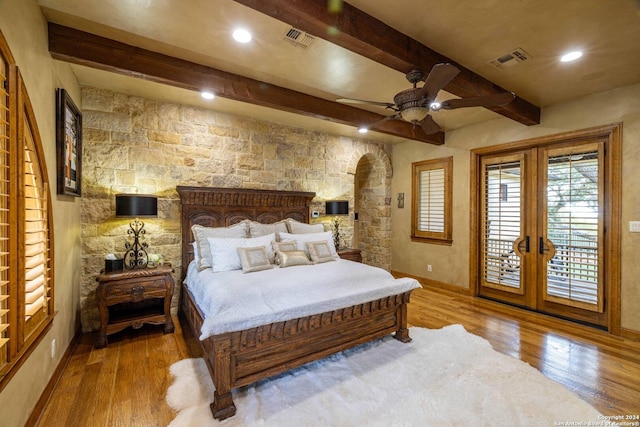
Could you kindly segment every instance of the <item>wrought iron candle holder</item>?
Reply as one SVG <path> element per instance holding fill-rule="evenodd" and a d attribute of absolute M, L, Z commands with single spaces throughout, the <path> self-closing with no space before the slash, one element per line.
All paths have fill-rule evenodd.
<path fill-rule="evenodd" d="M 344 200 L 337 200 L 335 201 L 325 201 L 325 214 L 329 216 L 330 215 L 334 215 L 336 216 L 333 221 L 333 232 L 334 244 L 337 250 L 340 248 L 340 216 L 349 215 L 349 206 L 348 201 Z"/>

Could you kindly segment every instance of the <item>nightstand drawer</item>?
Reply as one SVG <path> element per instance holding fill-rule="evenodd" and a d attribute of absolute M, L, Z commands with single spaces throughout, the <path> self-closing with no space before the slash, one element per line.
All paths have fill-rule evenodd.
<path fill-rule="evenodd" d="M 147 280 L 137 283 L 136 282 L 123 284 L 118 284 L 109 286 L 106 293 L 107 300 L 112 298 L 119 299 L 130 297 L 132 301 L 136 301 L 144 299 L 157 297 L 162 298 L 165 296 L 167 290 L 167 286 L 164 279 L 151 281 Z"/>

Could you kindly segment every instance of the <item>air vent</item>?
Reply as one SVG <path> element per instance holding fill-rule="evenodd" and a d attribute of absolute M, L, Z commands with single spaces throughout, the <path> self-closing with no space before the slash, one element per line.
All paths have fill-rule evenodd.
<path fill-rule="evenodd" d="M 530 58 L 529 54 L 521 48 L 516 48 L 510 52 L 500 57 L 493 60 L 489 61 L 490 64 L 499 69 L 509 68 Z"/>
<path fill-rule="evenodd" d="M 308 48 L 312 44 L 315 39 L 314 37 L 300 30 L 291 27 L 285 34 L 283 38 L 286 41 L 292 44 L 297 47 Z"/>

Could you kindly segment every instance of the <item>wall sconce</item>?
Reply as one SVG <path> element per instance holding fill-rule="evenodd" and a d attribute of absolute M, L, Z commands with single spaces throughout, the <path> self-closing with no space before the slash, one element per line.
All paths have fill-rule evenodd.
<path fill-rule="evenodd" d="M 130 222 L 130 229 L 126 232 L 130 235 L 133 235 L 133 243 L 129 242 L 125 243 L 124 267 L 127 269 L 139 269 L 146 268 L 148 263 L 148 255 L 146 250 L 149 245 L 145 242 L 140 242 L 141 238 L 145 235 L 144 224 L 139 218 L 142 217 L 157 217 L 157 197 L 150 195 L 128 194 L 118 194 L 116 197 L 116 217 L 123 217 L 136 218 Z"/>
<path fill-rule="evenodd" d="M 349 206 L 348 201 L 336 200 L 338 201 L 325 201 L 325 213 L 327 216 L 332 215 L 336 216 L 333 221 L 334 233 L 334 244 L 337 250 L 340 246 L 340 234 L 339 230 L 340 224 L 340 219 L 338 216 L 349 215 Z"/>

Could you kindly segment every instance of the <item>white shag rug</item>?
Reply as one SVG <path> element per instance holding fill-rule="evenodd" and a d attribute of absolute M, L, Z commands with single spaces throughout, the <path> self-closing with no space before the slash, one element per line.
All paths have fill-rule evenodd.
<path fill-rule="evenodd" d="M 237 411 L 235 416 L 221 422 L 213 419 L 208 405 L 213 399 L 213 385 L 203 359 L 185 359 L 172 365 L 170 371 L 176 380 L 167 391 L 167 403 L 178 413 L 170 427 L 195 426 L 364 426 L 553 426 L 555 422 L 597 422 L 599 413 L 560 384 L 554 382 L 526 363 L 494 351 L 488 341 L 469 333 L 459 324 L 435 330 L 414 327 L 410 329 L 411 343 L 404 344 L 389 336 L 311 363 L 266 380 L 232 391 Z"/>

